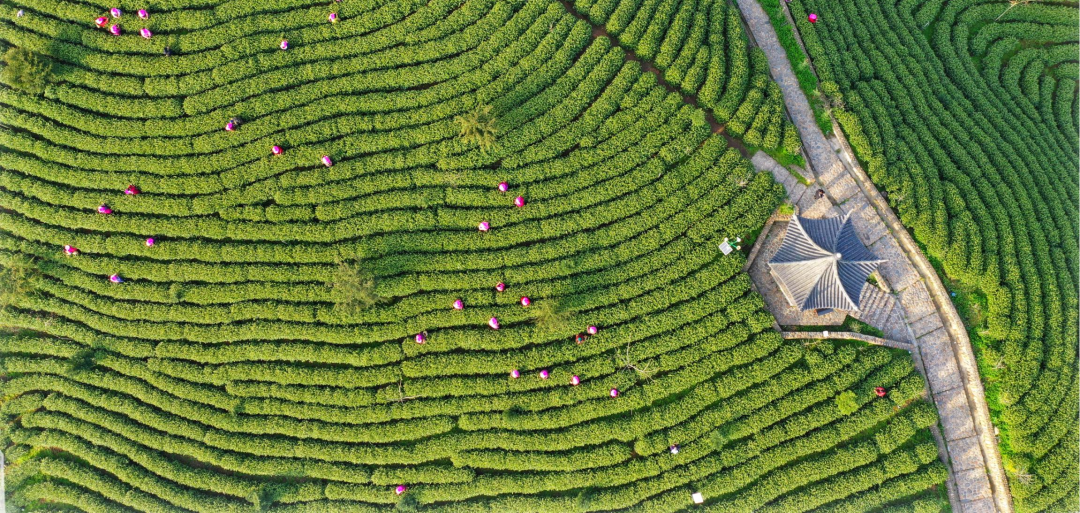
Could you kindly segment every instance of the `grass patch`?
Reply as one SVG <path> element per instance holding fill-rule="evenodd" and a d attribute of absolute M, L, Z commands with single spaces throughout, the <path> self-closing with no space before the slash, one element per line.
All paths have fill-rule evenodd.
<path fill-rule="evenodd" d="M 804 185 L 808 186 L 812 184 L 812 182 L 806 178 L 801 174 L 799 172 L 789 168 L 788 170 L 796 179 L 800 183 Z"/>
<path fill-rule="evenodd" d="M 1007 407 L 1002 401 L 1001 381 L 1003 377 L 1004 365 L 1004 356 L 995 341 L 983 336 L 988 330 L 986 313 L 988 306 L 988 299 L 985 293 L 977 287 L 949 278 L 944 271 L 943 262 L 928 253 L 924 245 L 916 240 L 918 246 L 928 259 L 945 288 L 965 328 L 974 351 L 979 374 L 982 379 L 991 422 L 999 428 L 999 448 L 1004 458 L 1012 453 L 1009 442 L 1008 424 L 1004 422 L 1003 415 Z"/>
<path fill-rule="evenodd" d="M 805 169 L 806 165 L 804 157 L 800 154 L 792 154 L 781 148 L 774 150 L 764 150 L 769 155 L 775 159 L 779 163 L 785 167 L 788 167 L 794 165 Z"/>
<path fill-rule="evenodd" d="M 814 113 L 815 119 L 819 127 L 826 136 L 832 133 L 832 123 L 821 96 L 818 79 L 811 66 L 809 58 L 803 50 L 798 41 L 795 33 L 795 29 L 787 20 L 784 14 L 779 0 L 764 0 L 761 4 L 766 12 L 791 65 L 800 87 L 806 96 Z"/>
<path fill-rule="evenodd" d="M 873 336 L 880 338 L 884 338 L 884 333 L 879 329 L 869 325 L 850 316 L 848 316 L 840 327 L 840 331 L 848 331 Z"/>

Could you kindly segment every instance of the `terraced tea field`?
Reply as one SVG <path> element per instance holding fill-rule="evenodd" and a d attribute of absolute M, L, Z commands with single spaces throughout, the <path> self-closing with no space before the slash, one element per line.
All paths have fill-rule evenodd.
<path fill-rule="evenodd" d="M 966 314 L 995 423 L 1001 427 L 1000 444 L 1017 511 L 1078 511 L 1078 385 L 1077 367 L 1078 99 L 1077 63 L 1080 17 L 1076 2 L 989 2 L 981 0 L 920 0 L 847 2 L 801 0 L 788 5 L 835 114 L 876 184 L 888 193 L 893 207 L 949 278 L 957 279 L 962 313 Z M 816 25 L 807 20 L 811 12 L 819 16 Z"/>
<path fill-rule="evenodd" d="M 466 0 L 196 1 L 112 5 L 41 0 L 5 4 L 0 33 L 8 63 L 0 93 L 0 210 L 2 410 L 8 508 L 160 511 L 676 511 L 690 509 L 698 492 L 709 511 L 940 511 L 946 471 L 928 429 L 938 420 L 908 353 L 850 343 L 783 341 L 745 273 L 742 253 L 721 256 L 716 244 L 757 230 L 782 200 L 783 188 L 751 165 L 724 137 L 793 156 L 799 146 L 759 52 L 750 49 L 733 8 L 717 1 L 661 2 L 650 19 L 656 2 L 575 4 L 609 25 L 614 41 L 559 2 Z M 631 49 L 661 72 L 663 82 L 626 56 Z M 47 82 L 30 80 L 48 68 Z"/>

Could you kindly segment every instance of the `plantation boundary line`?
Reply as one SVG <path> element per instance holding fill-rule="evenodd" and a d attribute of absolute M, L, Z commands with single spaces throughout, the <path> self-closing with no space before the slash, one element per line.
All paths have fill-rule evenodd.
<path fill-rule="evenodd" d="M 557 0 L 574 18 L 584 21 L 592 27 L 591 36 L 592 41 L 602 36 L 608 38 L 612 46 L 623 49 L 625 60 L 638 63 L 643 71 L 651 73 L 656 76 L 658 83 L 668 91 L 679 95 L 683 102 L 702 110 L 713 134 L 719 134 L 723 136 L 728 146 L 737 150 L 745 158 L 750 159 L 749 150 L 742 143 L 725 132 L 724 126 L 717 122 L 712 112 L 708 109 L 699 106 L 696 96 L 685 94 L 665 79 L 661 71 L 651 62 L 639 58 L 636 53 L 623 47 L 615 37 L 610 35 L 605 26 L 595 24 L 586 16 L 576 11 L 569 0 Z"/>
<path fill-rule="evenodd" d="M 971 344 L 940 280 L 907 231 L 858 164 L 834 120 L 837 141 L 828 141 L 815 122 L 808 100 L 799 87 L 790 64 L 767 15 L 756 0 L 742 0 L 739 7 L 760 48 L 766 53 L 774 80 L 780 85 L 788 111 L 802 138 L 812 173 L 835 205 L 847 204 L 844 209 L 853 213 L 860 232 L 874 239 L 869 246 L 878 254 L 891 261 L 881 269 L 904 307 L 905 325 L 926 366 L 928 383 L 939 409 L 944 436 L 949 446 L 950 472 L 959 500 L 954 500 L 954 508 L 965 513 L 991 511 L 1013 512 L 1012 503 Z"/>

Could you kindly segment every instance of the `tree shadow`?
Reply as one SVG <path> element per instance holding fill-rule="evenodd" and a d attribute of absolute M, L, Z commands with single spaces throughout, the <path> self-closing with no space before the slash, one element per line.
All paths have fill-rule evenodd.
<path fill-rule="evenodd" d="M 62 82 L 74 69 L 84 67 L 88 50 L 82 44 L 85 28 L 70 24 L 66 24 L 48 44 L 45 49 L 44 55 L 53 61 L 51 78 L 52 82 Z"/>

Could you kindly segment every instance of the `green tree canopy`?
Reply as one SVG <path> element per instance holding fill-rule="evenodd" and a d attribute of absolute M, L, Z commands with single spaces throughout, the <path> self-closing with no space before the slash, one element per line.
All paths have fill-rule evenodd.
<path fill-rule="evenodd" d="M 479 105 L 471 111 L 463 115 L 456 116 L 455 120 L 460 126 L 459 137 L 467 144 L 476 143 L 483 151 L 494 145 L 496 133 L 495 118 L 491 115 L 492 105 Z"/>
<path fill-rule="evenodd" d="M 329 284 L 332 288 L 332 297 L 336 303 L 350 313 L 354 313 L 372 306 L 385 300 L 375 292 L 376 282 L 374 275 L 357 265 L 341 262 L 332 279 Z"/>
<path fill-rule="evenodd" d="M 835 403 L 841 414 L 845 415 L 849 415 L 855 412 L 859 406 L 856 400 L 856 395 L 851 391 L 849 390 L 842 393 L 835 398 Z"/>
<path fill-rule="evenodd" d="M 51 61 L 44 57 L 24 48 L 11 47 L 3 55 L 3 61 L 7 64 L 0 73 L 0 82 L 32 94 L 39 94 L 44 92 L 47 82 L 51 73 L 52 65 Z"/>

